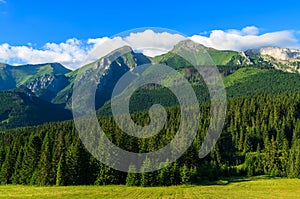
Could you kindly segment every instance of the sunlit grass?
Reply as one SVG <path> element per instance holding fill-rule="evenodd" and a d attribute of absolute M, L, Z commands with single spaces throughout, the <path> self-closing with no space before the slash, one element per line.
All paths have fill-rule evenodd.
<path fill-rule="evenodd" d="M 222 185 L 198 185 L 182 186 L 160 187 L 148 187 L 144 188 L 140 187 L 114 186 L 88 186 L 48 187 L 4 185 L 0 186 L 0 198 L 88 198 L 120 198 L 124 199 L 147 198 L 165 198 L 163 199 L 172 198 L 300 198 L 300 179 L 273 179 L 255 178 L 250 180 L 246 179 L 238 180 L 234 181 L 230 180 Z"/>
<path fill-rule="evenodd" d="M 213 183 L 210 185 L 195 185 L 163 187 L 138 187 L 116 186 L 90 186 L 48 187 L 27 186 L 15 185 L 4 185 L 0 186 L 0 198 L 94 198 L 131 198 L 129 199 L 138 198 L 300 198 L 300 179 L 268 179 L 264 177 L 258 177 L 260 178 L 242 179 L 230 180 L 228 181 L 224 180 Z"/>

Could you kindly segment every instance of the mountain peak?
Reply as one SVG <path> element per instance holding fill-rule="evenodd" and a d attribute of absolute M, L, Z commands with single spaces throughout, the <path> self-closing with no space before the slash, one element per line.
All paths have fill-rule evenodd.
<path fill-rule="evenodd" d="M 199 51 L 201 49 L 206 48 L 208 48 L 203 45 L 192 41 L 193 40 L 186 39 L 188 40 L 183 40 L 179 42 L 179 43 L 175 45 L 172 51 L 177 51 L 175 50 L 182 49 L 187 50 L 195 52 L 195 51 Z"/>
<path fill-rule="evenodd" d="M 300 58 L 300 50 L 296 49 L 285 48 L 275 47 L 263 47 L 259 49 L 252 49 L 245 51 L 250 55 L 255 55 L 270 56 L 277 60 L 286 61 L 295 60 Z"/>
<path fill-rule="evenodd" d="M 124 46 L 122 47 L 117 49 L 111 52 L 105 56 L 99 59 L 96 63 L 96 68 L 108 68 L 113 62 L 119 65 L 119 66 L 123 66 L 125 65 L 130 69 L 132 69 L 138 65 L 148 63 L 150 63 L 150 60 L 144 55 L 140 53 L 135 53 L 131 47 L 129 46 Z"/>
<path fill-rule="evenodd" d="M 208 52 L 209 48 L 205 47 L 204 45 L 194 42 L 193 41 L 188 39 L 189 40 L 185 40 L 181 41 L 176 45 L 174 47 L 170 52 L 172 53 L 170 54 L 175 54 L 180 57 L 181 63 L 186 66 L 195 65 L 201 66 L 208 65 L 214 65 L 214 63 L 210 56 Z M 162 57 L 164 56 L 159 56 Z M 179 58 L 174 58 L 177 59 Z"/>
<path fill-rule="evenodd" d="M 300 50 L 294 49 L 285 48 L 273 47 L 263 47 L 265 48 L 261 48 L 260 51 L 261 55 L 268 55 L 274 57 L 275 59 L 284 60 L 294 60 L 299 58 L 300 56 Z"/>
<path fill-rule="evenodd" d="M 116 60 L 120 57 L 123 57 L 129 54 L 132 54 L 133 53 L 133 49 L 129 46 L 124 46 L 122 47 L 117 49 L 111 52 L 105 56 L 100 59 L 100 63 L 102 59 L 107 61 L 105 65 L 109 65 L 110 64 L 115 60 Z"/>

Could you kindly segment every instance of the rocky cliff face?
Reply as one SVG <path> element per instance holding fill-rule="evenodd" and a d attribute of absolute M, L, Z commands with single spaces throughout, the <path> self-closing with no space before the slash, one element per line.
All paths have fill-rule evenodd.
<path fill-rule="evenodd" d="M 286 61 L 296 60 L 299 59 L 300 61 L 300 50 L 296 49 L 283 48 L 275 47 L 264 47 L 260 49 L 253 49 L 246 51 L 248 55 L 253 55 L 260 56 L 258 55 L 266 56 L 270 56 L 275 59 L 277 60 Z"/>
<path fill-rule="evenodd" d="M 278 60 L 287 61 L 287 60 L 291 60 L 300 59 L 300 50 L 294 49 L 283 48 L 273 47 L 265 47 L 260 49 L 260 54 L 263 55 L 268 55 Z"/>
<path fill-rule="evenodd" d="M 56 75 L 50 74 L 46 74 L 44 75 L 39 77 L 34 80 L 25 86 L 36 95 L 45 100 L 50 102 L 54 99 L 58 92 L 59 92 L 65 87 L 68 85 L 68 79 L 63 75 Z"/>
<path fill-rule="evenodd" d="M 284 72 L 300 73 L 300 50 L 294 49 L 283 48 L 273 47 L 263 47 L 265 48 L 248 50 L 244 53 L 248 56 L 256 57 L 257 58 L 261 59 L 260 63 L 264 62 L 267 63 L 272 67 L 279 70 L 286 71 Z"/>

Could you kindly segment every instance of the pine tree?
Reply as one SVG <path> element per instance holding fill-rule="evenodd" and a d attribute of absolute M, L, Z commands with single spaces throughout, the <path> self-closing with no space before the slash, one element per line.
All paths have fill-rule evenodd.
<path fill-rule="evenodd" d="M 57 178 L 56 180 L 58 166 L 59 162 L 61 159 L 62 154 L 64 153 L 65 156 L 64 149 L 65 151 L 65 148 L 64 133 L 61 131 L 59 131 L 59 132 L 56 137 L 57 137 L 53 142 L 53 148 L 51 166 L 51 176 L 53 176 L 53 178 L 51 180 L 51 184 L 56 184 L 57 182 Z M 64 168 L 65 166 L 65 158 L 64 156 Z"/>
<path fill-rule="evenodd" d="M 7 152 L 5 158 L 5 160 L 2 165 L 0 173 L 0 180 L 1 184 L 7 184 L 11 183 L 11 176 L 13 173 L 14 161 L 12 155 L 12 151 L 8 146 Z"/>
<path fill-rule="evenodd" d="M 66 170 L 65 181 L 65 185 L 76 185 L 76 184 L 78 181 L 78 171 L 77 164 L 79 157 L 77 151 L 77 150 L 74 144 L 71 144 L 66 151 L 65 162 L 66 160 Z"/>
<path fill-rule="evenodd" d="M 283 140 L 282 147 L 282 151 L 280 159 L 281 171 L 281 176 L 283 177 L 287 177 L 288 173 L 288 169 L 289 153 L 289 148 L 287 139 L 284 138 Z"/>
<path fill-rule="evenodd" d="M 64 153 L 62 153 L 57 167 L 56 180 L 56 185 L 58 186 L 62 186 L 67 185 L 65 181 L 66 179 L 67 172 L 66 171 L 66 166 L 65 157 Z"/>
<path fill-rule="evenodd" d="M 172 185 L 176 185 L 180 184 L 180 175 L 179 166 L 177 161 L 173 162 L 175 163 L 172 163 L 170 170 L 170 182 Z"/>
<path fill-rule="evenodd" d="M 5 155 L 4 144 L 3 146 L 1 142 L 0 145 L 1 143 L 0 148 L 0 168 L 1 168 L 3 163 L 5 160 Z"/>
<path fill-rule="evenodd" d="M 245 137 L 243 149 L 244 153 L 249 152 L 252 150 L 251 142 L 249 137 L 248 132 L 247 132 Z"/>
<path fill-rule="evenodd" d="M 185 164 L 184 166 L 180 168 L 180 174 L 181 180 L 181 184 L 190 184 L 191 182 L 191 175 L 190 170 Z"/>
<path fill-rule="evenodd" d="M 12 183 L 15 184 L 19 184 L 21 183 L 20 178 L 21 177 L 20 173 L 22 168 L 22 164 L 24 153 L 23 147 L 21 147 L 18 154 L 16 162 L 14 169 L 14 172 L 12 176 Z"/>
<path fill-rule="evenodd" d="M 126 179 L 126 185 L 129 186 L 138 186 L 139 184 L 139 175 L 140 174 L 136 173 L 136 169 L 134 165 L 132 163 L 129 167 Z"/>
<path fill-rule="evenodd" d="M 23 184 L 29 184 L 34 181 L 34 180 L 31 178 L 35 176 L 33 175 L 36 169 L 36 165 L 38 164 L 40 154 L 41 144 L 41 140 L 39 136 L 31 136 L 30 140 L 27 147 L 24 150 L 24 155 L 22 164 L 22 168 L 20 174 L 20 182 Z"/>
<path fill-rule="evenodd" d="M 161 163 L 161 167 L 163 167 L 163 168 L 159 170 L 157 178 L 158 185 L 163 186 L 167 186 L 171 185 L 171 178 L 170 180 L 171 173 L 170 168 L 171 170 L 171 165 L 169 165 L 169 161 L 167 160 L 165 163 Z"/>
<path fill-rule="evenodd" d="M 44 139 L 42 147 L 42 151 L 38 165 L 37 175 L 36 182 L 39 185 L 50 185 L 51 181 L 49 181 L 53 178 L 51 175 L 51 145 L 49 137 L 49 134 L 47 133 Z"/>
<path fill-rule="evenodd" d="M 294 177 L 299 178 L 300 178 L 300 141 L 299 139 L 298 144 L 296 147 L 296 150 L 295 157 L 296 155 L 295 160 L 295 168 Z"/>
<path fill-rule="evenodd" d="M 196 166 L 192 166 L 190 169 L 190 182 L 192 183 L 196 183 L 198 181 L 197 174 L 198 174 L 197 171 L 197 167 Z"/>
<path fill-rule="evenodd" d="M 296 158 L 295 165 L 295 171 L 294 175 L 296 178 L 300 178 L 300 165 L 299 167 L 300 163 L 300 159 L 299 154 Z"/>
<path fill-rule="evenodd" d="M 147 157 L 144 162 L 142 167 L 141 182 L 141 186 L 145 187 L 150 186 L 152 186 L 156 184 L 155 177 L 153 173 L 151 172 L 146 172 L 146 170 L 151 169 L 151 163 L 149 159 Z"/>
<path fill-rule="evenodd" d="M 0 174 L 1 183 L 5 184 L 12 183 L 12 176 L 14 172 L 14 168 L 17 160 L 17 157 L 20 146 L 20 137 L 18 137 L 13 140 L 12 141 L 12 147 L 7 147 L 7 151 L 6 153 L 5 160 L 2 165 L 1 169 Z"/>
<path fill-rule="evenodd" d="M 95 184 L 98 185 L 103 185 L 116 184 L 118 183 L 118 179 L 117 172 L 113 169 L 101 163 L 100 164 L 100 168 L 99 173 L 96 180 Z"/>

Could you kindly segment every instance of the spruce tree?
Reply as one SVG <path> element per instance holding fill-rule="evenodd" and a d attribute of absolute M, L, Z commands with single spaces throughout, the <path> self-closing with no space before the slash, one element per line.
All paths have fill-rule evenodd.
<path fill-rule="evenodd" d="M 185 164 L 184 166 L 180 168 L 180 174 L 181 180 L 181 184 L 190 184 L 191 182 L 191 175 L 190 170 Z"/>
<path fill-rule="evenodd" d="M 24 153 L 23 147 L 21 147 L 18 154 L 16 162 L 14 169 L 14 172 L 12 176 L 12 183 L 15 184 L 19 184 L 21 183 L 20 179 L 21 175 L 20 175 L 22 167 L 22 164 Z"/>
<path fill-rule="evenodd" d="M 171 185 L 171 178 L 170 180 L 171 172 L 171 165 L 169 165 L 169 161 L 168 160 L 164 163 L 161 163 L 161 167 L 164 167 L 158 171 L 158 174 L 157 179 L 158 185 L 164 186 L 168 186 Z"/>
<path fill-rule="evenodd" d="M 118 182 L 118 180 L 117 171 L 116 171 L 110 167 L 107 166 L 101 163 L 100 162 L 100 166 L 99 173 L 96 180 L 95 184 L 98 185 L 104 185 L 117 184 Z"/>
<path fill-rule="evenodd" d="M 7 184 L 11 183 L 11 177 L 13 173 L 14 161 L 12 155 L 12 150 L 8 147 L 5 158 L 5 160 L 2 165 L 0 173 L 0 180 L 1 184 Z"/>
<path fill-rule="evenodd" d="M 47 133 L 44 139 L 42 147 L 42 151 L 38 165 L 37 175 L 36 182 L 39 185 L 50 185 L 52 177 L 51 174 L 51 143 L 49 138 L 49 134 Z"/>
<path fill-rule="evenodd" d="M 66 181 L 66 174 L 67 176 L 66 167 L 65 157 L 64 153 L 62 153 L 58 164 L 57 166 L 56 179 L 56 185 L 58 186 L 62 186 L 67 185 L 65 181 Z"/>
<path fill-rule="evenodd" d="M 129 186 L 138 186 L 139 184 L 139 175 L 140 174 L 136 173 L 136 169 L 134 165 L 132 164 L 130 164 L 127 175 L 126 180 L 126 185 Z"/>
<path fill-rule="evenodd" d="M 39 136 L 33 136 L 35 135 L 31 136 L 28 144 L 27 147 L 24 148 L 24 155 L 22 164 L 22 168 L 20 174 L 20 182 L 23 184 L 29 184 L 35 180 L 31 178 L 36 176 L 37 175 L 33 176 L 33 175 L 36 169 L 36 165 L 38 164 L 40 154 L 41 144 L 41 140 Z"/>
<path fill-rule="evenodd" d="M 147 169 L 151 169 L 151 163 L 149 159 L 147 157 L 144 162 L 142 167 L 141 182 L 141 186 L 145 187 L 150 186 L 152 186 L 156 184 L 155 177 L 153 173 L 151 172 L 146 172 Z"/>

